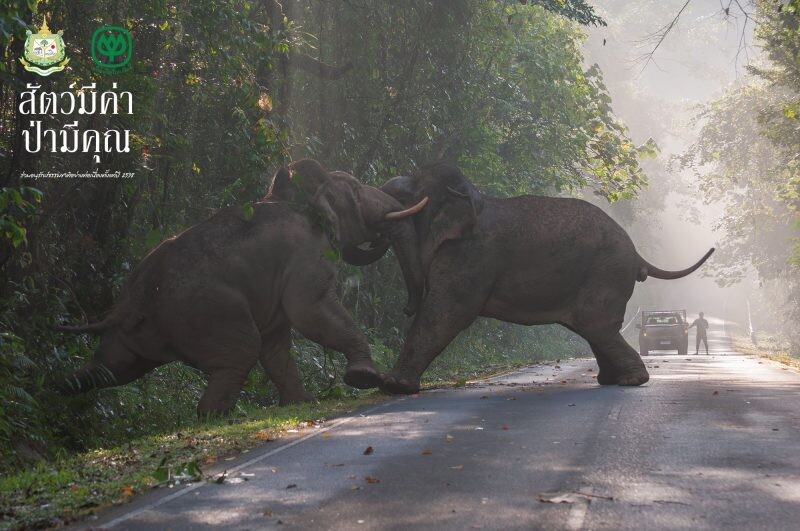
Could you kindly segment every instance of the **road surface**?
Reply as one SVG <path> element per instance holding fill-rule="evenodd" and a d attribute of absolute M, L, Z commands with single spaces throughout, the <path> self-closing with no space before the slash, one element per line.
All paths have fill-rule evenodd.
<path fill-rule="evenodd" d="M 534 367 L 462 389 L 426 392 L 414 397 L 396 399 L 270 444 L 229 463 L 229 481 L 157 490 L 127 505 L 113 509 L 85 525 L 96 528 L 177 530 L 222 527 L 229 529 L 697 529 L 800 529 L 800 374 L 773 363 L 731 353 L 729 342 L 718 325 L 710 332 L 711 356 L 656 354 L 645 359 L 652 375 L 649 384 L 639 388 L 600 387 L 595 384 L 596 365 L 593 360 L 573 360 Z"/>

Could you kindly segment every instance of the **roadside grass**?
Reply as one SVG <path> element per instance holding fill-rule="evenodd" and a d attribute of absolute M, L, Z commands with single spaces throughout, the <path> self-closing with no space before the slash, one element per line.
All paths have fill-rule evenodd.
<path fill-rule="evenodd" d="M 203 468 L 226 458 L 279 438 L 291 429 L 316 425 L 321 420 L 337 416 L 361 406 L 379 401 L 384 397 L 376 392 L 367 392 L 356 398 L 322 400 L 317 403 L 294 406 L 261 408 L 244 406 L 235 418 L 200 421 L 179 431 L 137 438 L 125 445 L 86 452 L 52 462 L 41 462 L 28 469 L 0 477 L 0 529 L 35 529 L 53 527 L 85 518 L 103 507 L 124 502 L 129 498 L 177 476 L 202 476 Z"/>
<path fill-rule="evenodd" d="M 742 328 L 738 325 L 733 325 L 729 324 L 731 335 L 732 345 L 735 351 L 748 355 L 763 357 L 796 369 L 800 369 L 800 358 L 791 355 L 790 350 L 790 345 L 785 341 L 778 337 L 766 335 L 757 335 L 757 340 L 755 345 L 750 339 Z"/>

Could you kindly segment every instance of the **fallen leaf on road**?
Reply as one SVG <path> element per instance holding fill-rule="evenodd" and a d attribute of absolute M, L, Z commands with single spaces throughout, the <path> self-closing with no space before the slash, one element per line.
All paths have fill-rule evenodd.
<path fill-rule="evenodd" d="M 264 511 L 262 514 L 263 516 L 268 517 L 272 517 L 273 515 L 272 511 Z"/>
<path fill-rule="evenodd" d="M 363 455 L 371 455 L 374 451 L 373 447 L 371 446 L 369 446 L 364 450 Z"/>
<path fill-rule="evenodd" d="M 276 439 L 268 432 L 263 431 L 255 433 L 255 438 L 269 442 L 273 441 Z"/>
<path fill-rule="evenodd" d="M 351 486 L 350 490 L 362 490 L 362 487 L 357 485 L 352 485 L 354 486 Z"/>
<path fill-rule="evenodd" d="M 715 390 L 712 394 L 713 395 L 719 395 L 719 391 Z"/>
<path fill-rule="evenodd" d="M 517 398 L 515 397 L 510 397 L 505 400 L 517 400 Z"/>
<path fill-rule="evenodd" d="M 575 403 L 571 403 L 567 405 L 569 406 L 567 407 L 573 407 L 577 405 Z"/>
<path fill-rule="evenodd" d="M 455 439 L 454 438 L 452 435 L 448 434 L 445 437 L 445 442 L 448 443 L 453 443 L 451 442 Z"/>
<path fill-rule="evenodd" d="M 455 465 L 448 468 L 455 470 L 459 470 L 463 469 L 463 465 Z"/>
<path fill-rule="evenodd" d="M 295 484 L 290 484 L 286 486 L 286 489 L 292 489 L 297 487 L 297 485 Z"/>
<path fill-rule="evenodd" d="M 483 395 L 479 398 L 482 399 L 488 399 L 488 396 L 484 395 Z"/>
<path fill-rule="evenodd" d="M 557 369 L 561 369 L 561 366 L 559 365 L 555 365 L 554 368 Z"/>
<path fill-rule="evenodd" d="M 432 450 L 428 449 L 422 451 L 421 455 L 426 455 L 424 456 L 432 455 Z"/>
<path fill-rule="evenodd" d="M 509 430 L 509 427 L 507 425 L 503 425 L 501 428 L 502 430 L 507 431 Z"/>
<path fill-rule="evenodd" d="M 539 493 L 539 501 L 546 503 L 552 503 L 556 504 L 563 503 L 572 504 L 581 501 L 587 501 L 591 502 L 592 499 L 600 499 L 613 501 L 613 497 L 590 494 L 572 491 L 563 491 L 565 492 Z"/>
<path fill-rule="evenodd" d="M 370 484 L 375 484 L 380 483 L 380 479 L 377 478 L 372 476 L 365 476 L 365 481 Z"/>
<path fill-rule="evenodd" d="M 593 372 L 595 371 L 591 368 L 587 369 L 587 372 Z"/>
<path fill-rule="evenodd" d="M 322 436 L 324 438 L 331 438 L 332 436 L 333 435 L 327 432 L 325 433 L 323 433 Z"/>

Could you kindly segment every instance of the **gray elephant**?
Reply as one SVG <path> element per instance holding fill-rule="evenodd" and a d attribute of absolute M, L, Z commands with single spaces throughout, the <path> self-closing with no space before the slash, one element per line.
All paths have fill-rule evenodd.
<path fill-rule="evenodd" d="M 416 393 L 422 373 L 450 342 L 479 315 L 525 325 L 559 323 L 587 339 L 599 365 L 598 384 L 641 385 L 650 378 L 637 352 L 624 340 L 619 331 L 635 282 L 648 278 L 677 279 L 697 270 L 713 252 L 713 248 L 693 266 L 681 271 L 665 271 L 650 264 L 639 255 L 627 233 L 599 208 L 579 199 L 526 196 L 504 199 L 483 196 L 455 167 L 437 162 L 409 176 L 392 178 L 381 189 L 407 206 L 426 196 L 431 201 L 414 220 L 418 236 L 423 271 L 426 277 L 426 292 L 396 364 L 385 380 L 382 388 L 393 393 Z M 350 263 L 363 266 L 379 258 L 391 243 L 377 240 L 370 250 L 348 247 L 342 255 Z"/>
<path fill-rule="evenodd" d="M 409 218 L 423 207 L 426 201 L 406 210 L 395 199 L 343 172 L 328 172 L 317 162 L 306 158 L 276 172 L 266 200 L 255 205 L 251 216 L 245 216 L 242 208 L 229 208 L 167 240 L 150 252 L 130 275 L 113 310 L 104 321 L 84 326 L 58 328 L 66 331 L 102 334 L 100 345 L 90 362 L 58 385 L 63 393 L 77 393 L 93 388 L 129 383 L 158 366 L 174 361 L 184 362 L 208 374 L 208 385 L 198 405 L 198 414 L 229 411 L 235 404 L 246 377 L 257 361 L 277 386 L 282 404 L 309 400 L 289 353 L 292 327 L 315 342 L 343 353 L 348 358 L 344 382 L 358 388 L 376 387 L 383 381 L 371 358 L 367 339 L 338 300 L 335 289 L 335 255 L 331 241 L 350 246 L 377 239 L 392 241 L 409 291 L 408 313 L 418 306 L 423 284 L 414 227 Z"/>

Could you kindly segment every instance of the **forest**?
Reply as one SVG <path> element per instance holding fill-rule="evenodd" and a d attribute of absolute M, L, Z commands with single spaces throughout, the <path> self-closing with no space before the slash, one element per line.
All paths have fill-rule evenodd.
<path fill-rule="evenodd" d="M 800 268 L 800 1 L 761 0 L 705 9 L 710 16 L 750 21 L 761 58 L 743 67 L 738 80 L 717 97 L 693 110 L 697 138 L 682 152 L 666 154 L 657 135 L 632 134 L 617 109 L 600 65 L 588 62 L 583 49 L 589 32 L 614 24 L 627 8 L 601 9 L 588 0 L 336 0 L 210 0 L 203 2 L 172 0 L 6 0 L 0 10 L 0 471 L 10 473 L 91 450 L 120 446 L 140 437 L 166 433 L 196 424 L 195 405 L 205 383 L 201 372 L 178 363 L 166 366 L 129 385 L 62 400 L 48 384 L 82 365 L 96 348 L 96 337 L 59 333 L 55 324 L 96 322 L 108 313 L 129 273 L 152 247 L 228 206 L 248 210 L 265 195 L 274 172 L 284 164 L 308 156 L 375 186 L 437 159 L 455 163 L 483 193 L 504 198 L 524 194 L 583 197 L 611 212 L 626 228 L 639 225 L 641 236 L 653 235 L 643 221 L 658 204 L 647 197 L 673 172 L 691 172 L 691 187 L 721 209 L 719 251 L 711 265 L 716 282 L 729 286 L 746 280 L 761 285 L 762 320 L 800 356 Z M 100 92 L 114 84 L 133 95 L 133 113 L 73 115 L 79 129 L 130 129 L 130 151 L 104 154 L 100 165 L 91 153 L 25 152 L 22 134 L 31 118 L 18 112 L 27 83 L 58 92 L 95 84 Z M 528 328 L 481 319 L 460 336 L 426 374 L 427 385 L 451 384 L 534 361 L 586 355 L 589 350 L 580 338 L 557 326 Z M 388 258 L 363 269 L 338 261 L 338 295 L 369 338 L 373 356 L 382 367 L 390 366 L 402 344 L 408 320 L 401 312 L 407 295 L 396 260 Z M 319 400 L 362 396 L 342 383 L 343 357 L 295 334 L 292 352 L 306 386 Z M 51 31 L 62 30 L 70 61 L 65 71 L 43 78 L 21 68 L 26 30 L 38 29 L 45 17 Z M 110 76 L 96 71 L 89 50 L 93 30 L 107 23 L 128 29 L 134 49 L 129 71 Z M 234 415 L 241 419 L 276 406 L 277 393 L 259 371 L 252 371 Z M 126 179 L 25 179 L 23 174 L 90 170 L 133 173 Z M 44 116 L 44 127 L 62 128 L 63 115 Z"/>

